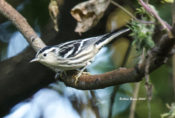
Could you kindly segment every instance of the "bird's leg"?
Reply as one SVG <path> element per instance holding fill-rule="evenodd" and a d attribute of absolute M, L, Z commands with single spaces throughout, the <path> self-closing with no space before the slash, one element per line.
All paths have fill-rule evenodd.
<path fill-rule="evenodd" d="M 75 86 L 77 83 L 79 78 L 82 74 L 83 73 L 90 74 L 88 72 L 84 72 L 84 71 L 86 68 L 90 63 L 89 61 L 86 65 L 86 66 L 83 67 L 75 77 Z"/>
<path fill-rule="evenodd" d="M 86 66 L 82 68 L 75 77 L 75 86 L 77 83 L 79 78 L 82 74 L 86 68 Z"/>

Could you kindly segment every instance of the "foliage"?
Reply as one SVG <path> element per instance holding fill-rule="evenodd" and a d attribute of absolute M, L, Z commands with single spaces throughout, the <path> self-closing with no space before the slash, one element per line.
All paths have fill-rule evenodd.
<path fill-rule="evenodd" d="M 138 8 L 136 13 L 140 15 L 141 19 L 144 23 L 139 22 L 135 20 L 132 20 L 132 21 L 129 26 L 129 27 L 132 31 L 132 33 L 130 34 L 133 38 L 134 40 L 132 44 L 136 46 L 136 49 L 140 52 L 142 52 L 143 49 L 146 49 L 147 50 L 153 47 L 155 44 L 152 38 L 154 32 L 155 24 L 153 24 L 155 21 L 155 19 L 142 8 Z M 146 23 L 147 21 L 149 21 L 149 23 Z"/>

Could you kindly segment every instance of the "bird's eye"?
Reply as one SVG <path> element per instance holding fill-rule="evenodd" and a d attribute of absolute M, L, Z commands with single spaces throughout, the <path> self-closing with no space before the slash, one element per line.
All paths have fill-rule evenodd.
<path fill-rule="evenodd" d="M 45 57 L 48 55 L 45 53 L 42 55 Z"/>

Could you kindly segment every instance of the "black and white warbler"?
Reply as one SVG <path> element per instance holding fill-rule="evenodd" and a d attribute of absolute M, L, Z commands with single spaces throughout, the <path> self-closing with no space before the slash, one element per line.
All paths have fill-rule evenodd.
<path fill-rule="evenodd" d="M 80 40 L 76 40 L 70 41 L 53 46 L 47 46 L 41 49 L 37 52 L 36 56 L 31 62 L 37 61 L 48 67 L 49 67 L 57 71 L 58 72 L 63 72 L 69 70 L 73 70 L 80 69 L 80 71 L 76 77 L 76 82 L 77 82 L 82 73 L 86 68 L 93 60 L 93 59 L 102 47 L 107 44 L 115 38 L 127 33 L 131 30 L 127 28 L 117 31 L 114 31 L 110 33 L 105 34 L 100 36 L 88 38 Z"/>

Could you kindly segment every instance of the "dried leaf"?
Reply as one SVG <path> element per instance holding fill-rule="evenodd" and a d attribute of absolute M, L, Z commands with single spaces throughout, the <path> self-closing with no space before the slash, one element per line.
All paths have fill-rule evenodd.
<path fill-rule="evenodd" d="M 79 32 L 80 33 L 85 32 L 91 28 L 96 25 L 103 15 L 108 6 L 110 2 L 110 0 L 91 0 L 84 2 L 80 3 L 74 7 L 71 11 L 71 15 L 77 20 L 77 25 L 75 31 L 75 32 Z"/>
<path fill-rule="evenodd" d="M 58 4 L 56 0 L 51 0 L 49 4 L 48 10 L 49 8 L 49 14 L 54 24 L 54 29 L 58 32 L 59 31 L 58 28 L 58 22 L 56 21 L 58 21 L 57 17 L 58 19 L 59 9 Z"/>

